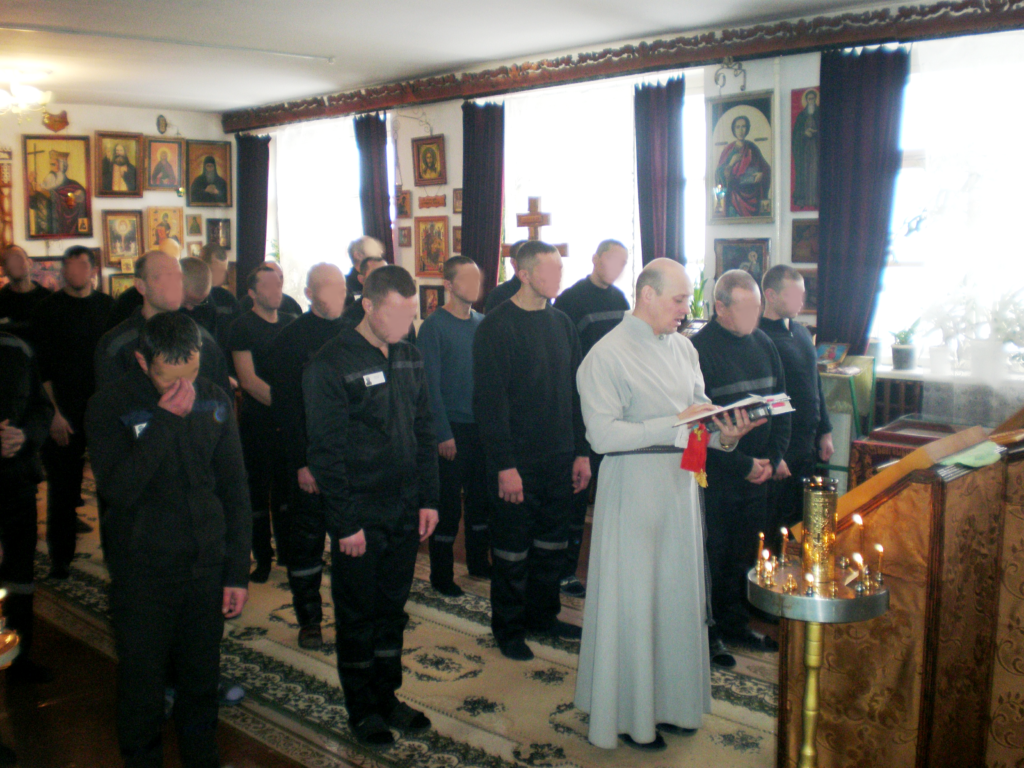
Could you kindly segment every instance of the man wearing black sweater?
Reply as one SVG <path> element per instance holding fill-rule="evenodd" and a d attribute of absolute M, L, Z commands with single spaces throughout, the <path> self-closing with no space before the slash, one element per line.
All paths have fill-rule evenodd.
<path fill-rule="evenodd" d="M 321 494 L 310 470 L 307 458 L 306 418 L 302 389 L 304 367 L 318 350 L 337 336 L 343 326 L 341 316 L 347 292 L 343 274 L 336 265 L 322 263 L 312 266 L 307 275 L 305 293 L 311 309 L 280 331 L 270 344 L 270 383 L 272 391 L 272 410 L 285 446 L 292 524 L 289 531 L 287 570 L 294 608 L 299 625 L 298 642 L 301 648 L 316 649 L 322 645 L 322 602 L 320 593 L 325 539 L 327 531 Z"/>
<path fill-rule="evenodd" d="M 523 287 L 518 275 L 517 260 L 518 249 L 528 241 L 517 241 L 510 246 L 509 257 L 513 272 L 512 278 L 490 290 L 485 299 L 484 312 L 488 313 L 492 311 L 498 306 L 512 297 Z"/>
<path fill-rule="evenodd" d="M 43 387 L 54 406 L 55 411 L 42 453 L 47 479 L 47 537 L 51 562 L 51 578 L 66 579 L 76 546 L 76 509 L 79 505 L 84 466 L 85 440 L 83 423 L 87 401 L 94 391 L 94 351 L 105 330 L 113 302 L 110 296 L 94 291 L 92 283 L 97 267 L 93 251 L 83 246 L 72 246 L 64 252 L 62 268 L 63 288 L 38 303 L 33 314 L 31 334 L 38 357 Z"/>
<path fill-rule="evenodd" d="M 569 318 L 548 303 L 558 294 L 562 269 L 561 257 L 553 245 L 531 240 L 518 249 L 517 264 L 521 290 L 483 319 L 474 340 L 474 409 L 487 455 L 490 492 L 496 495 L 491 526 L 494 561 L 492 571 L 492 629 L 503 655 L 518 661 L 534 657 L 524 638 L 530 630 L 565 638 L 580 638 L 579 628 L 560 621 L 559 583 L 564 567 L 573 494 L 585 491 L 591 476 L 588 448 L 575 378 L 581 359 L 578 335 Z"/>
<path fill-rule="evenodd" d="M 135 368 L 90 398 L 85 421 L 97 489 L 107 503 L 104 515 L 106 554 L 111 580 L 111 608 L 118 660 L 117 726 L 119 745 L 126 768 L 161 766 L 165 686 L 172 672 L 177 696 L 173 711 L 182 763 L 188 766 L 219 766 L 216 739 L 220 643 L 225 619 L 239 615 L 247 599 L 251 519 L 241 448 L 231 401 L 224 391 L 199 375 L 202 340 L 197 324 L 185 315 L 167 311 L 148 319 L 139 338 Z"/>
<path fill-rule="evenodd" d="M 592 259 L 594 266 L 592 273 L 561 293 L 554 303 L 555 308 L 567 314 L 575 326 L 581 342 L 581 359 L 586 357 L 592 347 L 611 330 L 621 322 L 624 314 L 629 311 L 629 304 L 624 294 L 614 283 L 621 275 L 628 261 L 628 252 L 621 242 L 609 239 L 600 242 Z M 569 528 L 569 544 L 561 586 L 562 593 L 574 597 L 585 597 L 586 589 L 576 576 L 590 495 L 588 491 L 574 496 L 573 513 Z M 596 484 L 601 455 L 591 452 L 592 485 Z"/>
<path fill-rule="evenodd" d="M 777 473 L 771 491 L 774 520 L 769 535 L 774 540 L 782 526 L 791 527 L 802 518 L 802 479 L 815 475 L 817 460 L 827 463 L 833 454 L 832 427 L 826 407 L 815 347 L 809 331 L 795 319 L 802 309 L 805 295 L 804 281 L 800 273 L 788 265 L 778 265 L 768 270 L 762 281 L 765 303 L 765 310 L 759 326 L 772 340 L 778 351 L 785 373 L 787 393 L 795 410 L 791 417 L 792 429 L 788 448 L 783 463 L 786 469 Z M 788 472 L 789 477 L 780 477 Z"/>
<path fill-rule="evenodd" d="M 31 279 L 31 264 L 25 251 L 20 246 L 10 245 L 0 253 L 0 266 L 8 280 L 8 284 L 0 288 L 0 330 L 16 335 L 26 341 L 30 341 L 30 319 L 35 306 L 43 299 L 50 295 L 51 291 Z"/>
<path fill-rule="evenodd" d="M 759 532 L 767 530 L 768 521 L 767 483 L 778 468 L 784 472 L 783 459 L 788 446 L 790 426 L 788 415 L 772 418 L 743 437 L 734 452 L 709 451 L 707 461 L 708 486 L 705 495 L 708 532 L 707 548 L 712 585 L 712 608 L 715 624 L 711 631 L 711 658 L 723 667 L 736 664 L 724 650 L 723 639 L 765 650 L 777 650 L 776 642 L 749 629 L 750 614 L 745 597 L 746 573 L 754 564 Z M 757 328 L 760 312 L 760 289 L 748 272 L 731 269 L 717 279 L 714 292 L 716 317 L 691 340 L 698 352 L 707 394 L 717 406 L 727 406 L 750 395 L 769 395 L 785 391 L 785 377 L 779 355 L 770 339 Z"/>

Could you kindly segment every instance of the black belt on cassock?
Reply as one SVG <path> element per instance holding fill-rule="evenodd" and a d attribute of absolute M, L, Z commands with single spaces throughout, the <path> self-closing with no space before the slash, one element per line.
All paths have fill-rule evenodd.
<path fill-rule="evenodd" d="M 603 455 L 610 456 L 638 455 L 647 454 L 664 454 L 683 453 L 684 449 L 679 447 L 671 446 L 652 446 L 648 447 L 627 451 L 610 452 Z"/>

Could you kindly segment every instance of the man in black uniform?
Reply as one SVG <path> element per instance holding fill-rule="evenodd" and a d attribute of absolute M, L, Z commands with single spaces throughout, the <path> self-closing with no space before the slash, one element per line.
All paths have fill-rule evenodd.
<path fill-rule="evenodd" d="M 29 658 L 33 634 L 34 558 L 37 540 L 37 513 L 36 498 L 37 484 L 42 478 L 39 450 L 47 436 L 54 408 L 42 389 L 35 355 L 27 343 L 12 334 L 0 333 L 0 433 L 0 539 L 1 546 L 0 579 L 9 594 L 3 607 L 8 623 L 20 636 L 20 653 L 8 672 L 8 679 L 14 682 L 47 682 L 51 677 L 49 670 L 36 664 Z"/>
<path fill-rule="evenodd" d="M 409 620 L 403 609 L 411 587 L 418 545 L 431 536 L 438 520 L 438 465 L 427 387 L 420 354 L 415 346 L 401 341 L 417 311 L 416 284 L 402 267 L 386 266 L 373 271 L 364 285 L 363 301 L 367 317 L 355 328 L 346 327 L 314 356 L 302 378 L 308 438 L 308 463 L 323 499 L 332 546 L 332 594 L 335 607 L 338 667 L 350 720 L 356 736 L 365 743 L 384 745 L 394 742 L 390 727 L 405 733 L 429 730 L 430 720 L 394 696 L 402 681 L 403 630 Z"/>
<path fill-rule="evenodd" d="M 485 313 L 489 313 L 499 305 L 513 296 L 521 289 L 522 284 L 518 276 L 517 257 L 518 249 L 528 241 L 517 241 L 510 246 L 509 257 L 513 272 L 512 278 L 503 283 L 498 285 L 487 294 L 484 307 Z"/>
<path fill-rule="evenodd" d="M 282 314 L 294 319 L 302 314 L 302 309 L 298 302 L 292 297 L 286 294 L 282 293 L 282 299 L 279 309 Z M 279 262 L 273 259 L 266 259 L 261 266 L 269 268 L 276 272 L 283 284 L 284 278 L 283 270 Z M 248 292 L 242 298 L 239 303 L 240 311 L 244 313 L 253 309 L 254 303 L 254 299 Z"/>
<path fill-rule="evenodd" d="M 578 640 L 581 628 L 560 621 L 559 581 L 564 571 L 573 493 L 584 492 L 590 480 L 589 452 L 575 378 L 581 359 L 578 335 L 569 317 L 549 304 L 558 293 L 562 270 L 561 256 L 552 245 L 531 240 L 518 249 L 518 277 L 524 287 L 483 319 L 473 340 L 474 384 L 473 408 L 487 455 L 490 492 L 496 495 L 492 513 L 492 630 L 503 654 L 518 661 L 534 657 L 524 638 L 528 630 Z"/>
<path fill-rule="evenodd" d="M 81 488 L 84 466 L 85 440 L 83 421 L 87 402 L 94 390 L 94 355 L 97 344 L 106 329 L 113 299 L 93 290 L 92 283 L 97 267 L 93 251 L 83 246 L 72 246 L 65 251 L 62 264 L 63 288 L 39 302 L 33 314 L 31 332 L 38 357 L 43 387 L 54 406 L 55 411 L 42 453 L 47 479 L 47 534 L 51 564 L 50 578 L 65 579 L 75 553 L 77 516 L 75 510 L 81 503 Z"/>
<path fill-rule="evenodd" d="M 628 252 L 621 242 L 609 239 L 600 242 L 592 259 L 594 266 L 592 273 L 561 293 L 553 305 L 570 317 L 580 337 L 581 360 L 602 337 L 620 323 L 625 312 L 629 311 L 629 305 L 624 293 L 613 283 L 621 276 L 628 259 Z M 590 496 L 589 492 L 574 495 L 573 514 L 569 527 L 569 542 L 564 572 L 560 583 L 562 593 L 574 597 L 585 597 L 586 589 L 577 576 L 578 565 Z M 601 455 L 591 452 L 591 487 L 596 484 Z"/>
<path fill-rule="evenodd" d="M 30 341 L 30 319 L 35 306 L 43 299 L 50 295 L 51 291 L 31 279 L 31 265 L 26 252 L 18 245 L 9 245 L 0 255 L 0 265 L 9 282 L 0 289 L 0 330 L 17 335 L 26 341 Z"/>
<path fill-rule="evenodd" d="M 179 261 L 161 251 L 154 250 L 146 253 L 136 263 L 136 287 L 143 299 L 143 305 L 128 318 L 104 334 L 97 345 L 95 356 L 95 372 L 97 388 L 102 388 L 136 367 L 135 355 L 142 329 L 148 319 L 159 313 L 180 311 L 183 294 L 182 270 Z M 211 334 L 200 326 L 204 350 L 200 363 L 200 374 L 227 392 L 231 392 L 224 354 Z"/>
<path fill-rule="evenodd" d="M 161 737 L 164 725 L 164 691 L 172 670 L 176 694 L 173 713 L 182 763 L 190 768 L 220 767 L 215 736 L 218 711 L 219 650 L 225 619 L 239 615 L 246 601 L 251 525 L 241 448 L 231 402 L 225 392 L 199 375 L 202 340 L 197 324 L 182 314 L 165 312 L 148 320 L 140 336 L 134 369 L 100 391 L 90 400 L 86 417 L 90 454 L 98 491 L 107 502 L 104 522 L 111 587 L 111 609 L 118 659 L 117 731 L 125 768 L 160 768 L 163 764 Z"/>
<path fill-rule="evenodd" d="M 347 297 L 345 306 L 346 310 L 361 299 L 363 281 L 360 278 L 360 265 L 366 257 L 378 257 L 383 260 L 385 249 L 382 243 L 375 238 L 368 236 L 363 236 L 351 242 L 348 248 L 348 252 L 352 265 L 350 272 L 346 276 Z"/>
<path fill-rule="evenodd" d="M 786 388 L 795 411 L 791 416 L 791 436 L 785 457 L 776 470 L 770 493 L 772 500 L 773 521 L 768 535 L 774 540 L 779 536 L 781 527 L 791 527 L 802 518 L 802 479 L 815 475 L 818 460 L 827 463 L 833 454 L 832 427 L 826 406 L 814 343 L 807 328 L 795 320 L 802 309 L 805 295 L 804 280 L 798 271 L 788 265 L 777 265 L 766 272 L 762 280 L 766 308 L 758 327 L 771 338 L 777 349 L 785 372 Z M 771 548 L 776 552 L 779 541 Z"/>
<path fill-rule="evenodd" d="M 189 316 L 215 339 L 221 338 L 226 331 L 222 326 L 222 316 L 216 305 L 210 298 L 212 283 L 211 271 L 206 263 L 196 257 L 185 257 L 180 260 L 183 287 L 181 312 Z"/>
<path fill-rule="evenodd" d="M 256 583 L 265 583 L 268 579 L 274 552 L 271 541 L 271 513 L 277 538 L 278 560 L 286 564 L 289 519 L 287 493 L 288 481 L 284 447 L 271 410 L 272 397 L 269 379 L 272 366 L 270 346 L 276 335 L 296 317 L 280 312 L 283 282 L 279 271 L 264 263 L 250 273 L 247 282 L 252 308 L 239 316 L 231 327 L 228 344 L 239 383 L 244 393 L 239 418 L 239 424 L 249 482 L 251 503 L 253 511 L 253 551 L 258 564 L 249 579 Z"/>
<path fill-rule="evenodd" d="M 288 543 L 288 576 L 296 617 L 300 626 L 298 640 L 300 647 L 312 649 L 322 646 L 322 602 L 320 593 L 325 539 L 327 531 L 322 498 L 307 461 L 306 419 L 302 390 L 302 377 L 305 366 L 316 352 L 339 333 L 342 327 L 341 315 L 346 296 L 345 278 L 336 265 L 321 263 L 309 269 L 305 291 L 311 309 L 281 331 L 270 345 L 272 401 L 272 408 L 286 448 L 291 518 L 291 539 Z"/>
<path fill-rule="evenodd" d="M 237 297 L 224 287 L 228 274 L 228 260 L 226 252 L 219 244 L 210 243 L 203 246 L 200 252 L 200 259 L 210 268 L 211 276 L 211 288 L 209 298 L 216 308 L 219 318 L 218 326 L 221 330 L 221 335 L 217 337 L 217 341 L 221 344 L 222 348 L 226 347 L 227 336 L 230 326 L 241 310 Z"/>
<path fill-rule="evenodd" d="M 365 310 L 361 298 L 364 284 L 369 274 L 376 269 L 388 265 L 383 256 L 368 255 L 362 258 L 357 269 L 357 282 L 360 300 L 351 303 L 347 301 L 341 320 L 350 327 L 357 327 L 362 321 L 365 316 Z M 417 335 L 414 322 L 412 323 L 404 340 L 415 344 Z M 349 283 L 348 277 L 345 283 Z"/>
<path fill-rule="evenodd" d="M 723 646 L 725 640 L 763 650 L 777 650 L 778 646 L 773 639 L 754 632 L 749 626 L 750 613 L 745 596 L 746 573 L 754 564 L 759 532 L 768 530 L 767 484 L 782 461 L 789 442 L 790 420 L 788 414 L 770 419 L 744 436 L 733 452 L 709 451 L 707 461 L 708 486 L 705 492 L 708 560 L 711 577 L 712 612 L 716 623 L 710 632 L 712 661 L 721 666 L 733 666 L 735 661 Z M 719 277 L 715 286 L 715 317 L 691 339 L 699 355 L 706 393 L 716 406 L 726 406 L 752 395 L 770 395 L 786 391 L 786 381 L 779 355 L 770 339 L 757 328 L 761 303 L 760 291 L 751 274 L 741 270 L 729 270 Z"/>

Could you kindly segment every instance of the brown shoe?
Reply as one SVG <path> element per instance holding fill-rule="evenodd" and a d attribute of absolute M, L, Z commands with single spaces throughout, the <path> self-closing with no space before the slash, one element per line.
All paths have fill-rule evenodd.
<path fill-rule="evenodd" d="M 318 624 L 313 626 L 301 627 L 298 636 L 298 643 L 300 648 L 308 650 L 316 650 L 321 648 L 323 643 L 321 627 Z"/>

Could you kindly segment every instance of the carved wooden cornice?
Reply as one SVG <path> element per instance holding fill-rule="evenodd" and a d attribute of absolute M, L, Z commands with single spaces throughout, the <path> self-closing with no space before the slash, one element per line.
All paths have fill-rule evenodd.
<path fill-rule="evenodd" d="M 667 40 L 658 40 L 477 71 L 422 78 L 352 91 L 226 112 L 221 119 L 226 132 L 246 131 L 307 120 L 367 112 L 417 104 L 486 96 L 592 79 L 714 63 L 729 55 L 736 59 L 749 59 L 819 50 L 832 47 L 902 42 L 1024 28 L 1024 0 L 948 0 L 932 4 L 849 12 L 696 33 Z"/>

